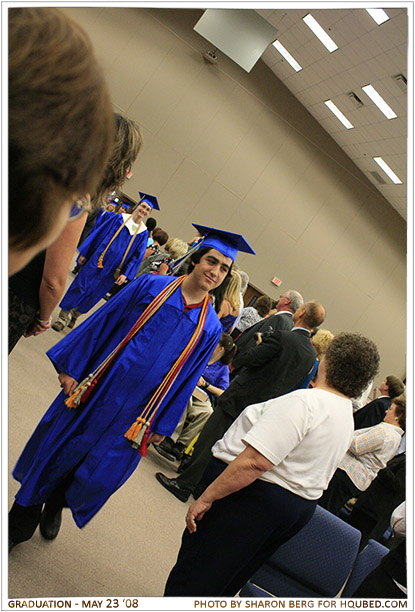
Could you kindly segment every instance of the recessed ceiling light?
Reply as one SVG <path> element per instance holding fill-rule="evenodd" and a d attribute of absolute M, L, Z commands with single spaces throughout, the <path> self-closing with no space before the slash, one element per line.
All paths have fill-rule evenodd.
<path fill-rule="evenodd" d="M 365 9 L 378 25 L 380 25 L 390 19 L 386 12 L 382 9 Z"/>
<path fill-rule="evenodd" d="M 331 100 L 326 100 L 324 103 L 333 113 L 347 129 L 351 129 L 355 127 L 351 124 L 351 123 L 339 109 Z"/>
<path fill-rule="evenodd" d="M 297 73 L 298 72 L 303 69 L 302 68 L 299 64 L 287 50 L 279 41 L 274 41 L 273 45 L 286 60 L 294 69 Z"/>
<path fill-rule="evenodd" d="M 303 19 L 306 24 L 313 32 L 319 39 L 327 49 L 332 52 L 339 48 L 336 44 L 315 19 L 311 14 L 307 14 Z"/>
<path fill-rule="evenodd" d="M 384 160 L 380 157 L 373 157 L 374 161 L 376 162 L 395 184 L 402 184 L 402 182 L 399 178 L 392 170 Z"/>
<path fill-rule="evenodd" d="M 396 114 L 380 95 L 371 84 L 366 86 L 362 87 L 362 89 L 371 99 L 387 118 L 390 119 L 396 118 L 397 116 Z"/>

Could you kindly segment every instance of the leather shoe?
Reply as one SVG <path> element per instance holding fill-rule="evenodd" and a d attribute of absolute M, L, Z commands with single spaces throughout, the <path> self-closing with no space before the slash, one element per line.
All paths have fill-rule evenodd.
<path fill-rule="evenodd" d="M 157 452 L 162 456 L 170 461 L 174 462 L 176 459 L 175 455 L 167 451 L 159 444 L 153 444 L 154 447 Z"/>
<path fill-rule="evenodd" d="M 62 514 L 62 507 L 51 507 L 46 503 L 41 516 L 39 526 L 41 535 L 47 540 L 51 540 L 55 539 L 59 532 L 61 524 Z"/>
<path fill-rule="evenodd" d="M 157 472 L 155 476 L 159 483 L 170 492 L 178 499 L 183 502 L 187 501 L 191 493 L 191 491 L 187 489 L 183 488 L 177 483 L 177 479 L 173 478 L 168 478 L 163 473 Z"/>

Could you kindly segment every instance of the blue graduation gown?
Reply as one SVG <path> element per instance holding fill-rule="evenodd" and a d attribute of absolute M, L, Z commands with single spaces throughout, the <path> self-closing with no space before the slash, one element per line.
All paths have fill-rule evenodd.
<path fill-rule="evenodd" d="M 114 234 L 124 221 L 122 214 L 106 212 L 100 218 L 88 237 L 80 247 L 79 251 L 87 260 L 70 286 L 60 304 L 61 309 L 67 311 L 74 308 L 81 313 L 86 313 L 109 291 L 115 282 L 114 273 L 121 262 L 124 254 L 131 240 L 132 236 L 125 226 L 111 245 L 104 257 L 102 269 L 97 267 L 99 258 Z M 121 273 L 126 275 L 129 280 L 133 280 L 146 250 L 149 231 L 145 230 L 137 235 L 123 265 Z"/>
<path fill-rule="evenodd" d="M 127 345 L 115 362 L 102 377 L 87 402 L 74 409 L 68 409 L 64 403 L 66 396 L 61 391 L 43 417 L 22 453 L 13 472 L 14 478 L 22 483 L 15 500 L 21 505 L 28 506 L 45 502 L 61 480 L 75 470 L 73 479 L 66 492 L 66 497 L 77 525 L 82 528 L 133 472 L 142 456 L 123 435 L 142 411 L 163 379 L 187 344 L 197 325 L 201 307 L 194 308 L 185 313 L 183 297 L 180 288 L 173 293 L 159 310 Z M 166 276 L 144 275 L 130 284 L 46 353 L 58 372 L 64 371 L 79 381 L 95 369 L 126 335 L 146 307 L 163 288 L 175 279 Z M 222 328 L 210 303 L 206 323 L 198 344 L 185 363 L 158 412 L 151 430 L 169 436 L 173 433 L 195 386 L 220 338 Z"/>

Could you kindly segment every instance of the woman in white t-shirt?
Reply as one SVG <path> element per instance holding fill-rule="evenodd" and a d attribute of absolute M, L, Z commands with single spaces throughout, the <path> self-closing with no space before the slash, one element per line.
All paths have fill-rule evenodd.
<path fill-rule="evenodd" d="M 318 383 L 316 389 L 304 389 L 246 408 L 212 449 L 214 455 L 205 472 L 206 489 L 190 507 L 186 516 L 187 529 L 184 533 L 177 561 L 169 576 L 165 590 L 165 596 L 233 596 L 272 553 L 305 526 L 312 516 L 317 502 L 349 446 L 353 435 L 353 425 L 351 397 L 357 396 L 378 371 L 379 355 L 374 343 L 359 334 L 343 333 L 335 337 L 320 365 Z"/>

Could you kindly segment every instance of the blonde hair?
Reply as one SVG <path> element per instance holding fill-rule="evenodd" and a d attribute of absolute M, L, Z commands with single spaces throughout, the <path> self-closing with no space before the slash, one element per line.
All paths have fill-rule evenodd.
<path fill-rule="evenodd" d="M 180 239 L 176 238 L 170 238 L 165 245 L 165 250 L 174 258 L 172 259 L 177 259 L 185 254 L 188 250 L 188 246 L 185 242 Z"/>
<path fill-rule="evenodd" d="M 232 269 L 230 273 L 230 280 L 225 291 L 224 297 L 231 305 L 234 310 L 239 310 L 241 305 L 240 295 L 241 291 L 241 278 L 238 272 Z"/>
<path fill-rule="evenodd" d="M 317 359 L 320 361 L 327 350 L 332 341 L 334 336 L 329 330 L 323 329 L 319 329 L 316 333 L 312 338 L 312 343 L 316 351 L 317 355 Z"/>

